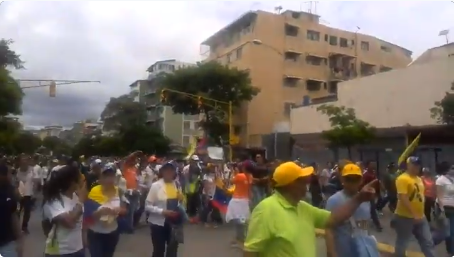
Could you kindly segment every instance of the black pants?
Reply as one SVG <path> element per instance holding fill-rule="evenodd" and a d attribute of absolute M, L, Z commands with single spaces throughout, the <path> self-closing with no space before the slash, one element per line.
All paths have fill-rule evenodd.
<path fill-rule="evenodd" d="M 214 223 L 218 224 L 222 224 L 223 221 L 219 210 L 215 207 L 213 206 L 211 200 L 210 202 L 209 197 L 205 197 L 204 195 L 204 204 L 201 213 L 201 218 L 200 218 L 203 223 L 207 223 L 209 214 L 211 213 L 211 221 Z"/>
<path fill-rule="evenodd" d="M 382 229 L 382 227 L 379 219 L 378 216 L 376 205 L 376 204 L 375 200 L 371 200 L 370 203 L 370 213 L 372 220 L 374 224 L 377 229 Z"/>
<path fill-rule="evenodd" d="M 111 233 L 98 233 L 88 229 L 87 235 L 87 239 L 89 243 L 89 249 L 91 257 L 114 257 L 115 250 L 119 240 L 119 234 L 117 230 Z"/>
<path fill-rule="evenodd" d="M 425 215 L 428 221 L 431 222 L 432 212 L 435 206 L 435 199 L 434 199 L 430 197 L 425 197 L 424 210 Z"/>
<path fill-rule="evenodd" d="M 23 213 L 22 224 L 22 228 L 23 230 L 27 230 L 28 228 L 28 223 L 30 219 L 32 207 L 33 207 L 33 201 L 31 196 L 23 196 L 20 201 L 20 205 L 19 216 Z"/>
<path fill-rule="evenodd" d="M 177 257 L 178 245 L 177 241 L 171 241 L 172 239 L 171 235 L 172 233 L 171 225 L 166 222 L 163 226 L 152 224 L 150 226 L 153 249 L 152 257 Z"/>
<path fill-rule="evenodd" d="M 193 217 L 197 215 L 198 209 L 200 205 L 200 197 L 198 193 L 194 193 L 190 194 L 187 194 L 187 213 L 189 217 Z"/>

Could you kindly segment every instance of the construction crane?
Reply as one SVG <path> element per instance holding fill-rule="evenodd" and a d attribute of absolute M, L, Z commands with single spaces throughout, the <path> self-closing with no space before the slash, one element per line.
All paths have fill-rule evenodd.
<path fill-rule="evenodd" d="M 71 80 L 42 80 L 32 79 L 34 80 L 28 79 L 18 79 L 20 80 L 15 80 L 20 83 L 23 82 L 34 82 L 38 85 L 26 86 L 21 87 L 21 89 L 29 89 L 34 88 L 49 87 L 49 97 L 56 97 L 56 90 L 57 86 L 84 83 L 102 83 L 99 81 L 91 81 Z"/>

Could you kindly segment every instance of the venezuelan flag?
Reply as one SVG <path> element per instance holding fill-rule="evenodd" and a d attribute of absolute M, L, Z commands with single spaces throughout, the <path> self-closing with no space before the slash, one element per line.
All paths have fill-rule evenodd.
<path fill-rule="evenodd" d="M 100 207 L 108 202 L 112 198 L 110 198 L 103 194 L 101 185 L 96 185 L 98 186 L 93 187 L 89 193 L 87 199 L 84 203 L 84 214 L 83 219 L 85 225 L 92 225 L 95 221 L 93 217 L 94 212 L 96 212 Z M 117 219 L 119 231 L 123 232 L 127 224 L 126 219 L 122 216 L 118 216 Z M 121 198 L 118 194 L 118 188 L 116 197 Z"/>
<path fill-rule="evenodd" d="M 216 181 L 216 189 L 215 194 L 212 201 L 212 205 L 216 208 L 222 213 L 224 214 L 226 213 L 228 204 L 231 199 L 232 193 L 233 195 L 234 186 L 230 188 L 226 191 L 225 188 L 224 183 L 218 178 Z"/>

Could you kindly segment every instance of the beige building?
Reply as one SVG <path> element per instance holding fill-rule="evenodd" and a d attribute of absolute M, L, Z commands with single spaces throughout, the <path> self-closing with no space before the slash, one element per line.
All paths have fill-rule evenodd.
<path fill-rule="evenodd" d="M 273 130 L 288 131 L 290 110 L 294 107 L 303 104 L 307 104 L 338 94 L 338 82 L 407 66 L 411 61 L 411 51 L 372 36 L 337 29 L 320 24 L 319 16 L 307 12 L 286 11 L 280 14 L 271 13 L 263 11 L 247 12 L 235 21 L 212 36 L 201 44 L 210 48 L 206 60 L 217 60 L 222 63 L 242 69 L 248 69 L 254 86 L 260 88 L 261 92 L 242 110 L 238 111 L 238 116 L 235 120 L 236 128 L 240 135 L 242 145 L 255 146 L 261 146 L 262 135 L 271 133 Z"/>
<path fill-rule="evenodd" d="M 450 44 L 428 50 L 407 67 L 363 78 L 343 82 L 339 84 L 338 95 L 338 100 L 328 104 L 332 104 L 354 108 L 358 117 L 379 129 L 398 128 L 409 126 L 420 126 L 435 125 L 436 121 L 431 118 L 430 109 L 434 106 L 434 102 L 441 100 L 454 84 L 454 44 Z M 317 105 L 309 105 L 295 108 L 291 110 L 290 132 L 294 135 L 306 135 L 319 133 L 324 130 L 330 129 L 328 118 L 316 111 Z"/>

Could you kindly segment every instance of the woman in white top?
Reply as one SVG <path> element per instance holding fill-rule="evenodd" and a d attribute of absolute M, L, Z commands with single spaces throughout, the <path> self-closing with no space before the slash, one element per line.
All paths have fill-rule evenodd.
<path fill-rule="evenodd" d="M 181 203 L 183 199 L 181 188 L 175 179 L 177 175 L 175 164 L 169 162 L 161 166 L 158 176 L 159 180 L 153 183 L 147 196 L 145 210 L 150 212 L 148 220 L 150 224 L 152 242 L 153 246 L 153 257 L 177 257 L 178 245 L 183 242 L 182 225 L 187 218 Z"/>
<path fill-rule="evenodd" d="M 79 171 L 76 167 L 70 166 L 65 166 L 60 169 L 55 174 L 47 183 L 43 193 L 43 229 L 47 236 L 45 248 L 45 256 L 54 257 L 78 257 L 85 256 L 82 225 L 83 205 L 87 194 Z"/>
<path fill-rule="evenodd" d="M 90 220 L 85 220 L 88 228 L 87 237 L 89 243 L 89 249 L 91 257 L 113 257 L 119 240 L 119 234 L 117 216 L 125 212 L 125 208 L 121 206 L 121 198 L 118 187 L 116 187 L 116 168 L 107 165 L 101 172 L 99 180 L 99 184 L 91 189 L 87 199 L 86 208 L 86 218 L 90 217 Z M 88 202 L 94 205 L 92 214 L 88 214 Z"/>
<path fill-rule="evenodd" d="M 437 191 L 437 202 L 441 212 L 444 214 L 449 222 L 449 234 L 450 236 L 446 238 L 446 250 L 450 256 L 454 256 L 454 165 L 449 170 L 438 178 L 435 183 Z"/>

